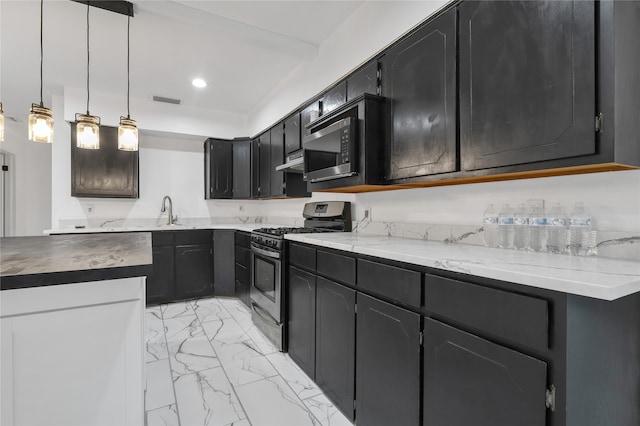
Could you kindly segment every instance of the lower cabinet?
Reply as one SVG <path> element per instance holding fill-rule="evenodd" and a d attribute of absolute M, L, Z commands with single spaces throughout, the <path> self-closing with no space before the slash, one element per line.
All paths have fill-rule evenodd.
<path fill-rule="evenodd" d="M 236 294 L 235 287 L 235 245 L 234 230 L 214 230 L 213 235 L 214 255 L 213 259 L 214 265 L 213 290 L 214 296 L 233 296 Z"/>
<path fill-rule="evenodd" d="M 289 267 L 289 274 L 288 297 L 289 302 L 288 321 L 288 354 L 306 374 L 313 379 L 315 378 L 316 320 L 316 276 L 294 267 Z"/>
<path fill-rule="evenodd" d="M 213 293 L 213 243 L 212 230 L 186 230 L 184 231 L 158 231 L 152 233 L 153 271 L 147 278 L 146 291 L 146 304 L 152 304 L 166 303 L 177 300 L 208 296 Z"/>
<path fill-rule="evenodd" d="M 355 371 L 355 338 L 356 316 L 355 309 L 356 295 L 355 291 L 322 278 L 317 277 L 315 334 L 316 338 L 315 353 L 315 380 L 318 385 L 328 397 L 345 415 L 349 420 L 354 421 Z"/>
<path fill-rule="evenodd" d="M 494 426 L 498 425 L 513 426 L 544 426 L 546 422 L 545 395 L 547 371 L 547 363 L 504 347 L 431 319 L 425 317 L 424 368 L 424 424 L 438 426 Z"/>
<path fill-rule="evenodd" d="M 356 336 L 356 400 L 357 424 L 372 426 L 405 425 L 420 425 L 420 315 L 360 293 L 356 296 L 358 308 Z"/>
<path fill-rule="evenodd" d="M 250 234 L 242 231 L 235 231 L 235 295 L 248 307 L 250 307 L 251 264 Z"/>

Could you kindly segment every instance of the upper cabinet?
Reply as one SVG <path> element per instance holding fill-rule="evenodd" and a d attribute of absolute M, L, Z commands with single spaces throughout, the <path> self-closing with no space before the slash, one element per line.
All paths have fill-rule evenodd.
<path fill-rule="evenodd" d="M 210 138 L 204 142 L 205 166 L 205 199 L 228 199 L 233 198 L 233 142 L 230 140 Z"/>
<path fill-rule="evenodd" d="M 259 136 L 259 196 L 262 198 L 271 196 L 271 152 L 271 135 L 270 131 L 266 131 Z"/>
<path fill-rule="evenodd" d="M 311 122 L 317 120 L 322 114 L 323 103 L 322 102 L 322 98 L 318 98 L 306 106 L 301 112 L 301 136 L 303 137 L 310 134 L 309 130 L 306 126 Z"/>
<path fill-rule="evenodd" d="M 580 1 L 466 1 L 459 6 L 460 32 L 460 136 L 462 170 L 472 170 L 522 164 L 596 153 L 595 112 L 595 2 Z"/>
<path fill-rule="evenodd" d="M 275 170 L 276 167 L 282 165 L 284 162 L 284 122 L 280 122 L 270 130 L 270 164 L 269 169 L 270 175 L 270 197 L 281 197 L 285 194 L 284 187 L 284 172 Z"/>
<path fill-rule="evenodd" d="M 252 197 L 251 188 L 252 167 L 251 160 L 251 146 L 252 142 L 250 139 L 236 140 L 232 144 L 233 152 L 233 199 L 247 199 Z"/>
<path fill-rule="evenodd" d="M 430 174 L 455 171 L 457 158 L 456 143 L 456 9 L 450 10 L 424 25 L 411 35 L 389 48 L 382 60 L 382 93 L 389 101 L 391 118 L 387 148 L 387 178 L 391 180 Z"/>
<path fill-rule="evenodd" d="M 326 114 L 334 110 L 346 102 L 347 84 L 345 80 L 343 80 L 331 89 L 325 93 L 323 100 L 323 114 Z"/>
<path fill-rule="evenodd" d="M 346 80 L 346 103 L 365 93 L 372 94 L 380 94 L 380 90 L 378 64 L 377 60 L 372 60 L 348 76 Z"/>
<path fill-rule="evenodd" d="M 287 155 L 300 149 L 301 149 L 301 113 L 298 112 L 293 114 L 286 119 L 284 124 L 285 140 L 285 155 Z"/>

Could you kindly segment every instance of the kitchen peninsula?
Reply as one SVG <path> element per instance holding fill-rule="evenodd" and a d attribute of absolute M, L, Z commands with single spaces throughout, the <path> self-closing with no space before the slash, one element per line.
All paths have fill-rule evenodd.
<path fill-rule="evenodd" d="M 144 339 L 145 278 L 152 270 L 151 233 L 136 233 L 2 238 L 0 260 L 0 295 L 2 403 L 2 424 L 105 424 L 138 425 L 144 422 Z"/>

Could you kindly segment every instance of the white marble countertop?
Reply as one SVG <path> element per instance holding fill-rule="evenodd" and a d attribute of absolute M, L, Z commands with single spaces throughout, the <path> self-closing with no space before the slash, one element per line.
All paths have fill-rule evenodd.
<path fill-rule="evenodd" d="M 540 253 L 521 252 L 516 250 L 496 249 L 469 245 L 451 244 L 421 240 L 350 233 L 323 233 L 321 234 L 289 234 L 284 237 L 288 240 L 299 242 L 418 265 L 520 284 L 535 287 L 606 300 L 614 300 L 640 291 L 640 261 L 623 260 L 593 257 L 581 257 Z"/>
<path fill-rule="evenodd" d="M 255 229 L 266 227 L 280 227 L 284 225 L 279 225 L 255 223 L 222 223 L 220 224 L 182 225 L 182 224 L 175 225 L 137 226 L 113 227 L 96 227 L 74 228 L 61 228 L 45 230 L 44 234 L 50 235 L 65 234 L 109 233 L 128 232 L 172 231 L 203 229 L 230 229 L 249 232 Z"/>

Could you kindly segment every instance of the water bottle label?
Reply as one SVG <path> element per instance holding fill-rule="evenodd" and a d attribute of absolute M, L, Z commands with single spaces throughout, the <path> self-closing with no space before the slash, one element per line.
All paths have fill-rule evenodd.
<path fill-rule="evenodd" d="M 527 218 L 521 217 L 515 217 L 513 220 L 514 225 L 526 225 L 528 222 Z"/>
<path fill-rule="evenodd" d="M 547 224 L 547 218 L 543 217 L 541 218 L 530 218 L 529 221 L 529 225 L 532 226 L 546 226 Z"/>
<path fill-rule="evenodd" d="M 570 221 L 570 226 L 575 227 L 590 227 L 591 225 L 591 219 L 589 218 L 571 218 Z"/>
<path fill-rule="evenodd" d="M 483 222 L 484 224 L 488 224 L 488 225 L 492 224 L 496 224 L 497 220 L 498 219 L 494 216 L 485 216 Z"/>
<path fill-rule="evenodd" d="M 513 218 L 511 217 L 499 217 L 498 222 L 499 225 L 512 225 L 513 223 Z"/>
<path fill-rule="evenodd" d="M 547 218 L 547 224 L 551 225 L 552 226 L 566 226 L 566 219 L 562 217 L 551 217 Z"/>

